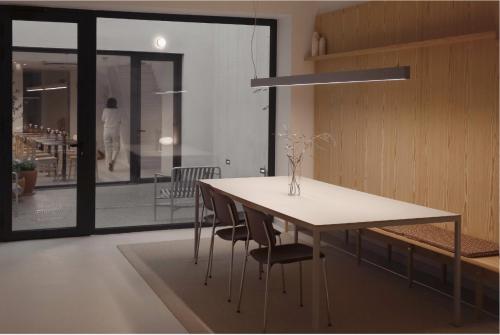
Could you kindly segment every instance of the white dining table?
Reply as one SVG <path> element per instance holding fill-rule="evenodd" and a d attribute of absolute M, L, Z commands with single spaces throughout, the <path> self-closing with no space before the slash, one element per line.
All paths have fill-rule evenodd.
<path fill-rule="evenodd" d="M 320 284 L 321 272 L 320 253 L 321 233 L 338 230 L 357 229 L 392 226 L 450 222 L 454 222 L 455 244 L 454 258 L 453 317 L 453 323 L 458 326 L 461 321 L 461 266 L 460 262 L 461 215 L 367 193 L 303 177 L 300 184 L 301 194 L 297 196 L 288 196 L 288 176 L 278 176 L 276 177 L 264 177 L 205 179 L 198 181 L 209 185 L 219 192 L 246 206 L 256 209 L 293 224 L 302 229 L 310 230 L 312 234 L 313 248 L 312 287 L 312 323 L 313 329 L 319 329 L 320 317 Z M 199 223 L 199 191 L 197 186 L 195 220 Z"/>

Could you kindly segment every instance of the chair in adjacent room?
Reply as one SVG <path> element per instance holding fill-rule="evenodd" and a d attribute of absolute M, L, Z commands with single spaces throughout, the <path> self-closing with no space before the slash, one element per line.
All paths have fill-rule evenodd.
<path fill-rule="evenodd" d="M 241 305 L 243 289 L 245 278 L 248 255 L 252 256 L 258 263 L 266 266 L 266 282 L 264 308 L 263 329 L 265 332 L 267 325 L 267 314 L 269 302 L 269 285 L 271 269 L 273 265 L 278 264 L 282 265 L 292 263 L 298 263 L 299 267 L 299 305 L 303 307 L 302 278 L 302 261 L 313 260 L 313 248 L 307 245 L 299 243 L 286 244 L 277 246 L 272 224 L 273 217 L 256 210 L 244 206 L 244 210 L 248 229 L 248 236 L 245 245 L 245 258 L 241 280 L 237 311 L 239 314 Z M 324 281 L 326 294 L 328 319 L 328 325 L 331 326 L 331 319 L 330 306 L 326 268 L 326 260 L 325 256 L 322 252 L 320 256 L 322 260 Z M 255 249 L 248 251 L 249 247 L 249 243 L 251 239 L 265 247 Z"/>
<path fill-rule="evenodd" d="M 154 178 L 154 201 L 153 205 L 154 211 L 154 220 L 158 221 L 157 207 L 162 206 L 166 206 L 170 207 L 170 223 L 174 222 L 174 212 L 178 209 L 186 207 L 192 207 L 192 204 L 185 205 L 181 205 L 174 203 L 178 200 L 194 199 L 197 182 L 201 179 L 209 179 L 220 178 L 221 174 L 221 170 L 220 167 L 212 166 L 202 166 L 198 167 L 172 167 L 170 176 L 160 173 L 155 173 Z M 163 181 L 170 179 L 166 186 L 162 186 Z"/>

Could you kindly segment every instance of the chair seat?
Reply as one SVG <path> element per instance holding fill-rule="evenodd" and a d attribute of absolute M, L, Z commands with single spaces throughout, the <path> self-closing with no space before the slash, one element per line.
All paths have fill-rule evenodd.
<path fill-rule="evenodd" d="M 208 223 L 211 225 L 213 221 L 214 214 L 211 214 L 204 216 L 204 221 L 202 221 Z M 238 220 L 240 224 L 243 224 L 245 221 L 244 212 L 238 212 Z"/>
<path fill-rule="evenodd" d="M 247 239 L 247 227 L 243 225 L 240 225 L 235 227 L 235 231 L 234 236 L 235 241 L 242 240 L 244 240 L 243 241 Z M 216 231 L 216 235 L 225 240 L 231 241 L 232 239 L 233 229 L 232 227 L 230 228 L 226 228 L 220 229 Z"/>
<path fill-rule="evenodd" d="M 240 225 L 235 227 L 235 241 L 242 240 L 240 241 L 245 241 L 247 238 L 247 227 L 244 225 Z M 232 232 L 233 228 L 232 227 L 230 228 L 226 228 L 220 229 L 216 231 L 216 235 L 225 240 L 231 241 L 232 239 Z M 280 236 L 281 232 L 275 229 L 274 230 L 275 235 Z"/>
<path fill-rule="evenodd" d="M 284 264 L 305 261 L 313 259 L 313 248 L 307 245 L 302 244 L 298 243 L 294 244 L 279 245 L 275 246 L 272 250 L 271 257 L 271 264 Z M 268 252 L 268 247 L 264 248 L 254 249 L 250 251 L 250 255 L 257 261 L 260 263 L 267 264 Z M 319 253 L 321 258 L 325 257 L 323 253 Z"/>

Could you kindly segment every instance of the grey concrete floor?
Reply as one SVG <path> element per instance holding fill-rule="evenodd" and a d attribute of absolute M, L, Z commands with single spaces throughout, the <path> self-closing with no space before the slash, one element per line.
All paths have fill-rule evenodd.
<path fill-rule="evenodd" d="M 174 220 L 170 222 L 170 208 L 164 205 L 158 209 L 158 221 L 154 221 L 153 210 L 153 183 L 143 184 L 111 186 L 100 186 L 96 188 L 96 228 L 162 224 L 169 223 L 194 222 L 194 200 L 190 199 L 184 200 L 176 200 L 176 204 L 186 206 L 174 211 Z M 46 189 L 38 190 L 31 196 L 23 196 L 17 206 L 13 203 L 13 230 L 22 230 L 49 228 L 76 227 L 76 188 L 60 188 L 58 189 Z"/>
<path fill-rule="evenodd" d="M 187 239 L 192 239 L 193 229 L 106 235 L 97 235 L 86 237 L 0 243 L 0 333 L 155 333 L 181 333 L 185 330 L 119 251 L 117 245 L 122 244 Z"/>

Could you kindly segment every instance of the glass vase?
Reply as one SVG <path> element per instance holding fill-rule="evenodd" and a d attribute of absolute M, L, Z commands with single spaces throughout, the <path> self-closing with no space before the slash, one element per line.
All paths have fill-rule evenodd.
<path fill-rule="evenodd" d="M 299 159 L 295 159 L 292 157 L 288 157 L 288 180 L 289 190 L 288 195 L 291 196 L 300 196 L 300 192 L 301 166 L 301 160 Z"/>

